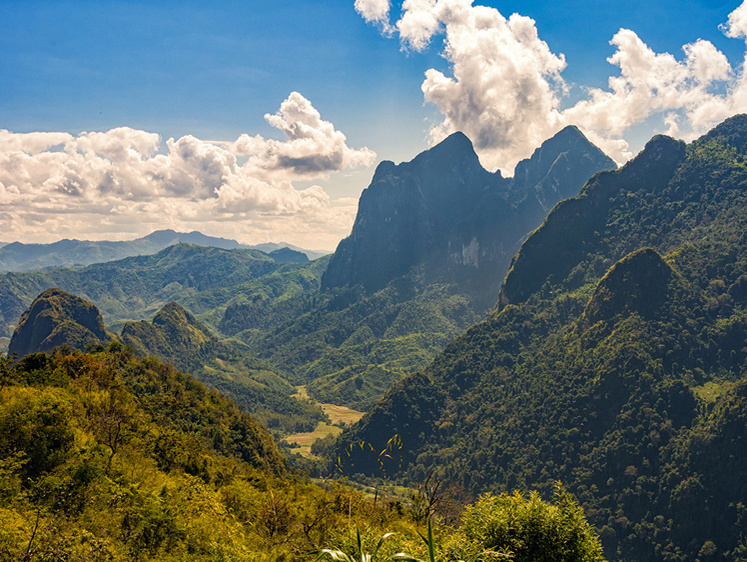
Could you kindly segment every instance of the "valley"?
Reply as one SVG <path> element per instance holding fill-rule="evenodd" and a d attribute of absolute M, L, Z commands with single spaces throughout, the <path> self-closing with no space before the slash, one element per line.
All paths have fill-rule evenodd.
<path fill-rule="evenodd" d="M 312 432 L 298 433 L 285 436 L 284 440 L 291 445 L 294 451 L 298 448 L 297 452 L 302 456 L 308 458 L 312 457 L 311 447 L 317 439 L 323 440 L 329 437 L 338 437 L 342 432 L 344 426 L 351 425 L 360 420 L 364 413 L 346 407 L 333 404 L 319 404 L 329 421 L 319 422 Z M 298 392 L 293 396 L 302 401 L 310 400 L 305 386 L 298 386 Z"/>
<path fill-rule="evenodd" d="M 74 1 L 0 2 L 0 562 L 747 562 L 747 1 L 511 2 L 500 0 L 343 0 L 334 2 Z"/>
<path fill-rule="evenodd" d="M 196 435 L 203 446 L 267 469 L 271 464 L 312 474 L 338 475 L 374 491 L 396 483 L 407 494 L 386 499 L 391 524 L 404 512 L 417 521 L 451 517 L 466 505 L 521 490 L 515 501 L 576 497 L 609 560 L 687 560 L 719 551 L 723 559 L 741 559 L 747 551 L 740 529 L 747 495 L 741 475 L 745 466 L 747 331 L 747 262 L 746 243 L 747 117 L 737 115 L 690 144 L 659 135 L 635 158 L 619 169 L 574 128 L 564 129 L 517 165 L 513 179 L 483 170 L 466 136 L 456 134 L 407 163 L 382 162 L 363 193 L 353 230 L 333 254 L 310 261 L 292 249 L 280 253 L 175 244 L 155 254 L 78 267 L 1 274 L 2 329 L 9 340 L 8 389 L 49 377 L 61 388 L 78 388 L 77 370 L 61 366 L 81 360 L 116 366 L 123 382 L 147 368 L 178 381 L 206 400 L 228 400 L 255 424 L 264 453 L 249 451 L 232 422 L 184 421 L 179 430 Z M 183 470 L 217 483 L 213 468 L 223 461 L 181 459 Z M 158 384 L 132 379 L 127 385 L 140 405 Z M 136 445 L 135 419 L 159 419 L 157 410 L 126 415 Z M 118 461 L 119 442 L 109 441 L 107 466 Z M 348 519 L 352 519 L 354 496 L 347 496 Z M 160 393 L 159 404 L 180 408 Z M 272 494 L 268 510 L 279 514 Z"/>

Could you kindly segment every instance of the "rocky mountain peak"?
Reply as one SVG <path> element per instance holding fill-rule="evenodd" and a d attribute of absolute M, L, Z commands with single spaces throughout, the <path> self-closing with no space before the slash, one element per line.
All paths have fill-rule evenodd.
<path fill-rule="evenodd" d="M 497 297 L 498 289 L 511 257 L 526 234 L 539 225 L 549 209 L 561 199 L 576 195 L 587 179 L 597 171 L 615 168 L 615 163 L 587 140 L 576 127 L 567 127 L 539 147 L 530 158 L 518 163 L 514 178 L 503 178 L 499 172 L 491 173 L 483 168 L 469 138 L 462 133 L 455 133 L 411 161 L 397 165 L 387 160 L 379 165 L 369 186 L 361 195 L 358 213 L 351 235 L 340 243 L 322 279 L 322 288 L 361 285 L 368 290 L 377 290 L 416 267 L 424 266 L 427 279 L 471 285 L 491 305 Z"/>
<path fill-rule="evenodd" d="M 19 358 L 31 353 L 42 351 L 49 351 L 58 345 L 67 344 L 77 349 L 83 349 L 92 344 L 105 343 L 113 338 L 106 330 L 102 317 L 98 309 L 90 302 L 57 288 L 52 288 L 44 291 L 34 300 L 29 308 L 23 313 L 10 341 L 8 352 L 10 357 L 15 353 Z"/>

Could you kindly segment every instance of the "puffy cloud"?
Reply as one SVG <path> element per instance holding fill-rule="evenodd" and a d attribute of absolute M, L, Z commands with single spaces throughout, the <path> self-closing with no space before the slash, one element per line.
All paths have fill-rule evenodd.
<path fill-rule="evenodd" d="M 683 47 L 684 57 L 679 60 L 672 54 L 654 52 L 632 30 L 620 29 L 610 41 L 617 51 L 607 61 L 619 68 L 619 75 L 610 77 L 607 89 L 589 88 L 585 98 L 570 107 L 562 107 L 568 88 L 561 75 L 566 65 L 563 55 L 555 53 L 539 38 L 534 20 L 514 13 L 507 19 L 495 8 L 473 5 L 473 0 L 405 0 L 401 6 L 401 18 L 394 24 L 404 49 L 424 50 L 438 33 L 444 36 L 443 57 L 448 60 L 451 76 L 432 68 L 426 71 L 422 87 L 425 101 L 433 103 L 444 116 L 432 129 L 433 142 L 459 129 L 471 138 L 484 164 L 510 173 L 518 160 L 528 156 L 537 145 L 567 124 L 575 124 L 620 163 L 630 157 L 625 135 L 632 127 L 652 118 L 660 118 L 669 133 L 691 138 L 728 116 L 747 109 L 747 78 L 742 70 L 735 72 L 724 55 L 710 41 L 698 40 Z M 728 37 L 747 37 L 747 0 L 730 14 L 722 29 Z"/>
<path fill-rule="evenodd" d="M 620 67 L 620 75 L 609 78 L 609 90 L 589 89 L 589 97 L 563 112 L 563 119 L 604 139 L 619 138 L 631 127 L 655 115 L 662 115 L 670 134 L 693 136 L 729 114 L 723 105 L 728 99 L 712 92 L 711 88 L 730 79 L 733 71 L 725 56 L 709 42 L 701 40 L 683 47 L 686 59 L 681 62 L 669 53 L 654 53 L 633 31 L 621 29 L 610 42 L 618 48 L 608 62 Z M 623 151 L 612 155 L 622 161 L 630 155 Z"/>
<path fill-rule="evenodd" d="M 547 138 L 547 131 L 557 128 L 560 118 L 558 111 L 559 101 L 553 86 L 562 87 L 560 72 L 565 66 L 565 58 L 553 54 L 546 43 L 540 40 L 533 20 L 516 14 L 506 19 L 495 9 L 472 5 L 468 0 L 440 0 L 432 11 L 445 26 L 446 38 L 444 55 L 451 64 L 453 78 L 433 69 L 428 70 L 422 88 L 426 101 L 434 103 L 444 115 L 444 121 L 430 132 L 436 141 L 457 130 L 465 132 L 473 141 L 482 158 L 488 165 L 501 166 L 506 162 L 514 162 L 525 156 L 525 146 L 536 146 Z M 413 46 L 423 45 L 423 38 L 433 26 L 421 16 L 426 25 L 418 31 L 411 26 L 403 40 Z"/>
<path fill-rule="evenodd" d="M 721 24 L 720 28 L 727 37 L 736 38 L 743 37 L 747 37 L 747 3 L 743 2 L 739 7 L 729 14 L 727 24 Z"/>
<path fill-rule="evenodd" d="M 3 205 L 0 227 L 17 237 L 27 235 L 34 240 L 68 236 L 81 237 L 87 232 L 100 239 L 102 232 L 119 224 L 121 234 L 146 234 L 150 227 L 197 228 L 213 226 L 212 232 L 235 236 L 243 232 L 246 240 L 258 240 L 255 236 L 272 232 L 275 237 L 293 237 L 294 231 L 309 242 L 308 233 L 313 231 L 318 242 L 332 247 L 351 226 L 355 208 L 332 200 L 319 185 L 296 190 L 294 180 L 326 177 L 329 173 L 361 166 L 371 166 L 376 154 L 367 148 L 355 149 L 348 147 L 345 135 L 323 119 L 309 101 L 295 91 L 283 102 L 277 114 L 265 116 L 269 123 L 287 136 L 285 141 L 243 135 L 233 142 L 207 142 L 190 135 L 162 142 L 159 135 L 125 127 L 103 132 L 85 132 L 75 136 L 65 133 L 14 133 L 0 129 L 0 201 Z"/>
<path fill-rule="evenodd" d="M 384 29 L 389 30 L 388 22 L 389 16 L 390 4 L 390 0 L 355 0 L 354 6 L 356 11 L 369 23 L 375 23 L 381 25 Z"/>
<path fill-rule="evenodd" d="M 440 30 L 441 26 L 438 11 L 439 6 L 436 0 L 405 0 L 402 6 L 402 18 L 395 24 L 402 41 L 415 50 L 422 50 L 429 45 L 432 36 Z"/>
<path fill-rule="evenodd" d="M 368 166 L 374 162 L 376 154 L 367 148 L 356 150 L 347 147 L 344 133 L 335 129 L 332 123 L 322 120 L 319 112 L 301 95 L 295 91 L 284 101 L 276 115 L 264 115 L 268 123 L 284 133 L 288 141 L 267 140 L 257 144 L 257 139 L 238 139 L 236 147 L 254 147 L 255 154 L 249 159 L 249 165 L 265 171 L 289 170 L 294 174 L 301 176 L 316 176 L 332 171 L 361 165 Z"/>

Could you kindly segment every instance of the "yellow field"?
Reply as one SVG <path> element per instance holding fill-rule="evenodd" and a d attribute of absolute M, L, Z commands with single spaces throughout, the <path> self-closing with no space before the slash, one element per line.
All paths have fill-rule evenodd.
<path fill-rule="evenodd" d="M 299 433 L 290 435 L 284 438 L 289 443 L 295 443 L 301 446 L 297 451 L 304 457 L 311 457 L 310 449 L 311 445 L 316 439 L 325 437 L 328 435 L 338 435 L 342 432 L 342 428 L 332 424 L 349 424 L 354 423 L 360 419 L 364 413 L 343 406 L 321 403 L 319 404 L 330 419 L 330 423 L 319 423 L 313 432 L 307 433 Z M 309 398 L 305 386 L 298 386 L 298 391 L 295 396 L 300 400 L 308 400 Z"/>

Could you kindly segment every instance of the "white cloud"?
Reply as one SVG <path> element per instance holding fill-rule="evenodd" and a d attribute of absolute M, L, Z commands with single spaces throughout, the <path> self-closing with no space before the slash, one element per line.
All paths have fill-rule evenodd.
<path fill-rule="evenodd" d="M 381 25 L 387 31 L 390 29 L 388 25 L 390 6 L 390 0 L 355 0 L 354 6 L 356 11 L 369 23 L 373 23 Z"/>
<path fill-rule="evenodd" d="M 547 138 L 547 131 L 557 127 L 560 117 L 558 111 L 559 101 L 554 87 L 562 87 L 560 72 L 565 66 L 565 58 L 553 54 L 545 42 L 539 39 L 533 20 L 514 14 L 507 20 L 495 9 L 472 5 L 468 0 L 441 0 L 433 7 L 433 13 L 445 25 L 446 39 L 444 56 L 451 64 L 453 76 L 449 77 L 434 69 L 428 70 L 422 88 L 426 101 L 434 103 L 444 115 L 444 121 L 431 131 L 435 141 L 459 129 L 472 139 L 484 162 L 492 166 L 503 166 L 505 162 L 517 161 L 525 155 L 525 146 L 537 146 Z M 402 40 L 415 47 L 423 45 L 423 39 L 433 26 L 423 17 L 419 17 L 426 25 L 420 30 L 411 25 Z"/>
<path fill-rule="evenodd" d="M 441 23 L 437 9 L 438 5 L 437 0 L 405 0 L 402 6 L 402 16 L 396 25 L 402 42 L 417 50 L 422 50 L 428 46 L 432 36 L 440 30 Z"/>
<path fill-rule="evenodd" d="M 288 137 L 287 141 L 268 140 L 255 147 L 255 154 L 250 158 L 249 165 L 265 171 L 290 171 L 297 176 L 317 176 L 332 171 L 361 165 L 366 166 L 371 165 L 375 159 L 375 153 L 367 148 L 357 150 L 347 147 L 344 133 L 335 129 L 332 123 L 322 120 L 319 112 L 302 96 L 295 91 L 284 101 L 276 115 L 264 115 L 269 124 L 281 131 Z M 250 141 L 247 146 L 254 144 Z"/>
<path fill-rule="evenodd" d="M 345 135 L 322 117 L 309 101 L 295 91 L 282 103 L 279 112 L 265 118 L 288 138 L 283 141 L 243 135 L 233 142 L 207 142 L 189 135 L 163 143 L 157 134 L 124 127 L 104 132 L 85 132 L 75 136 L 65 133 L 14 133 L 0 129 L 0 202 L 3 206 L 0 227 L 17 239 L 49 240 L 66 236 L 99 238 L 117 224 L 123 237 L 145 234 L 154 228 L 205 228 L 212 232 L 252 241 L 288 239 L 332 247 L 350 229 L 355 211 L 348 203 L 334 202 L 319 185 L 297 190 L 292 182 L 302 179 L 323 178 L 332 172 L 373 164 L 376 154 L 367 148 L 355 149 L 348 147 Z M 269 233 L 275 238 L 255 238 Z"/>
<path fill-rule="evenodd" d="M 743 2 L 739 7 L 729 14 L 727 23 L 720 26 L 720 28 L 727 37 L 736 38 L 743 37 L 747 37 L 747 3 Z"/>
<path fill-rule="evenodd" d="M 403 49 L 424 50 L 439 33 L 444 35 L 443 57 L 448 60 L 451 76 L 432 68 L 427 71 L 422 86 L 425 101 L 435 104 L 444 118 L 431 129 L 434 142 L 459 129 L 471 138 L 484 164 L 510 173 L 518 160 L 527 156 L 544 140 L 569 123 L 577 125 L 595 142 L 621 163 L 631 156 L 624 136 L 632 127 L 651 118 L 660 118 L 669 133 L 692 138 L 728 116 L 747 109 L 747 80 L 742 69 L 735 71 L 726 58 L 712 43 L 700 39 L 683 47 L 683 57 L 653 51 L 632 30 L 620 29 L 611 40 L 617 51 L 607 61 L 619 68 L 619 74 L 611 77 L 607 89 L 589 88 L 586 98 L 569 107 L 562 107 L 568 88 L 561 75 L 566 65 L 563 55 L 554 53 L 539 37 L 533 19 L 514 14 L 507 19 L 495 8 L 473 5 L 473 0 L 405 0 L 401 6 L 401 18 L 391 27 L 397 29 Z M 728 37 L 747 37 L 747 1 L 730 14 L 722 29 Z"/>

